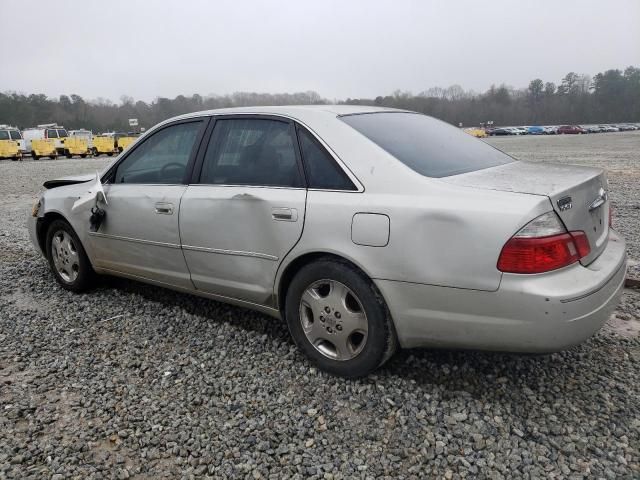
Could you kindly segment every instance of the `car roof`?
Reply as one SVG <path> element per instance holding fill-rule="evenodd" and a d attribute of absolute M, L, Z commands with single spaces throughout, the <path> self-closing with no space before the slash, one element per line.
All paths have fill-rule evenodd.
<path fill-rule="evenodd" d="M 382 107 L 355 105 L 292 105 L 288 106 L 267 106 L 245 107 L 235 107 L 218 109 L 195 112 L 168 119 L 167 121 L 211 115 L 255 114 L 270 115 L 280 115 L 303 120 L 307 117 L 312 116 L 316 117 L 319 114 L 325 114 L 332 117 L 344 115 L 384 112 L 409 112 L 408 110 L 404 110 Z"/>

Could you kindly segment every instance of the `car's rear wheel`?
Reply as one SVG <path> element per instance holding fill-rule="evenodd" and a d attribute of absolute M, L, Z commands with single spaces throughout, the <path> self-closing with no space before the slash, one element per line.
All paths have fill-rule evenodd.
<path fill-rule="evenodd" d="M 32 155 L 33 160 L 38 160 L 40 158 L 35 152 L 31 152 L 31 157 Z"/>
<path fill-rule="evenodd" d="M 76 292 L 85 291 L 93 285 L 95 274 L 84 249 L 79 239 L 73 229 L 65 220 L 54 220 L 49 227 L 46 240 L 47 256 L 51 269 L 57 281 L 63 288 Z"/>
<path fill-rule="evenodd" d="M 368 374 L 380 366 L 394 354 L 397 343 L 395 332 L 386 304 L 372 282 L 361 272 L 347 263 L 331 259 L 316 261 L 304 267 L 296 274 L 288 288 L 285 304 L 285 315 L 292 337 L 301 350 L 322 369 L 330 373 L 346 377 L 360 377 Z"/>

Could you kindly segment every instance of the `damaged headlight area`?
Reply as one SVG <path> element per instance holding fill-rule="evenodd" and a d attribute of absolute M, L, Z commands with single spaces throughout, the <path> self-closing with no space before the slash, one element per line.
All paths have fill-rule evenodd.
<path fill-rule="evenodd" d="M 40 198 L 37 198 L 32 207 L 32 209 L 31 213 L 32 217 L 38 217 L 38 215 L 42 207 L 42 197 L 38 197 Z"/>

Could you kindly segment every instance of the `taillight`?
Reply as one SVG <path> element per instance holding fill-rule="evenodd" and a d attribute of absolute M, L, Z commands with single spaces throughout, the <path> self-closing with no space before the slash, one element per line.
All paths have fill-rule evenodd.
<path fill-rule="evenodd" d="M 497 268 L 501 271 L 507 273 L 532 274 L 546 272 L 564 267 L 577 262 L 582 258 L 590 253 L 590 247 L 588 239 L 583 231 L 567 232 L 560 220 L 554 212 L 548 212 L 533 220 L 519 231 L 504 245 L 498 261 Z"/>

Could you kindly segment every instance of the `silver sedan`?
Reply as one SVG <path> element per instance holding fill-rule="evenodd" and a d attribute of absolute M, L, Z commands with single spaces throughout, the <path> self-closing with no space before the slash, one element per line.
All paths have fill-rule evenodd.
<path fill-rule="evenodd" d="M 584 341 L 602 326 L 618 301 L 626 273 L 625 242 L 611 227 L 607 180 L 602 169 L 521 162 L 443 122 L 414 112 L 357 106 L 294 106 L 216 110 L 175 117 L 152 128 L 99 175 L 48 180 L 28 222 L 33 243 L 47 259 L 56 280 L 65 288 L 77 292 L 90 288 L 97 273 L 121 276 L 254 309 L 285 321 L 295 342 L 310 359 L 326 371 L 349 377 L 366 375 L 389 359 L 398 347 L 468 348 L 526 352 L 556 351 Z"/>

